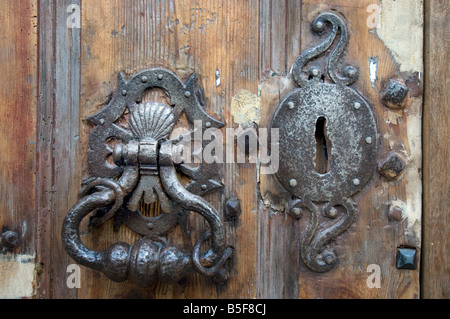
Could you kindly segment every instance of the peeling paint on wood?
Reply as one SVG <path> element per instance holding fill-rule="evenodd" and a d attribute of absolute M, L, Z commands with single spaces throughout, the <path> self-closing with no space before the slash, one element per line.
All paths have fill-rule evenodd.
<path fill-rule="evenodd" d="M 408 219 L 407 229 L 408 235 L 412 235 L 412 236 L 416 242 L 414 246 L 420 246 L 421 237 L 422 195 L 422 118 L 422 98 L 415 98 L 408 107 L 407 137 L 408 141 L 408 156 L 410 160 L 404 172 L 404 178 L 408 181 L 405 186 L 405 195 L 407 206 L 405 211 Z M 407 236 L 409 239 L 411 236 Z"/>
<path fill-rule="evenodd" d="M 423 65 L 423 0 L 383 0 L 381 3 L 381 9 L 379 22 L 376 30 L 377 34 L 391 52 L 395 60 L 400 66 L 400 72 L 411 72 L 418 71 L 422 73 Z"/>
<path fill-rule="evenodd" d="M 8 299 L 27 298 L 31 298 L 34 293 L 34 281 L 36 272 L 35 269 L 35 255 L 15 255 L 9 254 L 7 255 L 0 255 L 0 298 Z"/>
<path fill-rule="evenodd" d="M 234 122 L 238 124 L 243 128 L 247 128 L 252 127 L 259 124 L 260 120 L 260 97 L 254 94 L 247 90 L 240 90 L 233 98 L 231 104 L 231 113 L 233 117 Z"/>

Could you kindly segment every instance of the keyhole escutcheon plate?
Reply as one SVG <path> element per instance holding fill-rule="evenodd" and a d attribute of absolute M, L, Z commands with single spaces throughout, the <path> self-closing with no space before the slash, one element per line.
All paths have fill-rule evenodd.
<path fill-rule="evenodd" d="M 376 160 L 376 141 L 377 131 L 374 116 L 368 103 L 355 91 L 348 87 L 322 83 L 296 90 L 289 95 L 281 104 L 274 115 L 271 126 L 279 129 L 280 143 L 279 147 L 281 159 L 277 177 L 281 184 L 294 195 L 301 198 L 307 197 L 314 201 L 322 202 L 331 200 L 337 197 L 350 197 L 361 189 L 371 178 Z M 317 144 L 315 133 L 317 122 L 321 117 L 326 119 L 326 135 L 332 146 L 329 150 L 330 166 L 325 174 L 319 173 L 316 168 Z"/>
<path fill-rule="evenodd" d="M 293 196 L 288 205 L 290 214 L 299 220 L 305 213 L 309 214 L 309 220 L 300 243 L 300 254 L 305 265 L 314 272 L 328 272 L 338 263 L 337 253 L 332 245 L 336 238 L 351 226 L 358 212 L 358 208 L 351 198 L 369 182 L 376 166 L 378 137 L 376 121 L 371 107 L 361 94 L 349 86 L 358 80 L 358 69 L 352 66 L 346 66 L 338 62 L 348 44 L 349 35 L 344 18 L 333 12 L 325 12 L 316 16 L 312 23 L 312 30 L 322 36 L 321 42 L 301 54 L 295 62 L 291 70 L 291 76 L 299 87 L 291 92 L 281 103 L 276 110 L 270 124 L 270 129 L 279 129 L 279 169 L 275 175 L 282 186 Z M 317 58 L 325 55 L 329 55 L 326 65 L 317 63 Z"/>

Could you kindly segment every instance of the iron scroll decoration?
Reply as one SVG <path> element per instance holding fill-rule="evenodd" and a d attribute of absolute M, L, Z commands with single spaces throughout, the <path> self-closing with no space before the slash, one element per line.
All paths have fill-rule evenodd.
<path fill-rule="evenodd" d="M 332 242 L 352 225 L 358 210 L 351 197 L 362 189 L 369 181 L 376 165 L 377 143 L 377 128 L 374 115 L 367 101 L 357 92 L 348 86 L 358 79 L 358 71 L 354 66 L 340 67 L 339 61 L 348 43 L 348 31 L 343 18 L 332 12 L 326 12 L 317 15 L 312 23 L 312 30 L 322 36 L 321 43 L 307 50 L 298 57 L 290 71 L 295 82 L 300 88 L 294 90 L 283 100 L 274 113 L 270 126 L 279 129 L 279 149 L 281 161 L 276 177 L 284 188 L 292 194 L 293 198 L 289 204 L 289 211 L 292 216 L 299 219 L 308 212 L 310 217 L 300 244 L 300 255 L 305 265 L 312 271 L 323 273 L 331 270 L 338 262 L 336 251 L 332 246 Z M 318 172 L 316 167 L 317 143 L 315 132 L 319 120 L 323 121 L 329 145 L 327 152 L 328 170 Z M 336 44 L 329 54 L 326 65 L 320 65 L 317 58 L 325 56 L 334 43 Z"/>
<path fill-rule="evenodd" d="M 219 169 L 212 164 L 202 164 L 196 167 L 175 164 L 173 160 L 177 142 L 168 139 L 182 112 L 186 114 L 189 121 L 200 120 L 204 129 L 224 127 L 223 123 L 210 116 L 203 110 L 195 73 L 184 83 L 171 71 L 159 67 L 140 72 L 127 81 L 120 73 L 118 88 L 109 103 L 96 114 L 87 119 L 96 126 L 91 130 L 88 159 L 91 178 L 85 182 L 80 192 L 78 201 L 68 213 L 63 224 L 62 233 L 63 245 L 68 254 L 78 263 L 102 272 L 113 281 L 131 280 L 140 286 L 148 286 L 157 280 L 170 283 L 177 282 L 194 271 L 213 278 L 218 283 L 224 283 L 230 277 L 224 265 L 232 254 L 232 249 L 226 245 L 223 222 L 215 208 L 200 196 L 221 187 Z M 79 229 L 81 221 L 91 213 L 91 223 L 99 226 L 114 217 L 114 228 L 124 224 L 143 237 L 136 244 L 116 243 L 102 251 L 90 250 L 81 242 Z M 165 238 L 178 224 L 186 236 L 190 235 L 188 215 L 191 211 L 197 213 L 205 219 L 209 227 L 190 251 L 185 251 L 168 242 Z M 145 90 L 162 88 L 170 99 L 171 107 L 160 103 L 141 103 Z M 147 204 L 159 200 L 162 212 L 158 217 L 147 217 L 139 211 L 139 204 L 142 198 Z M 183 186 L 176 175 L 180 172 L 191 178 L 190 184 Z M 119 120 L 123 118 L 128 113 L 128 126 L 119 125 Z M 211 245 L 201 254 L 201 248 L 209 240 Z"/>

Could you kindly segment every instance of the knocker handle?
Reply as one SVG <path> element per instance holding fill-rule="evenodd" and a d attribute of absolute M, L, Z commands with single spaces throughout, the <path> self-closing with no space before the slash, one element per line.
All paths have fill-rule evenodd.
<path fill-rule="evenodd" d="M 159 171 L 162 184 L 166 192 L 178 205 L 187 210 L 190 210 L 199 213 L 210 224 L 212 235 L 212 241 L 211 245 L 213 250 L 218 254 L 222 254 L 226 248 L 224 230 L 223 224 L 216 210 L 207 202 L 199 196 L 193 194 L 186 190 L 179 181 L 176 172 L 174 165 L 171 159 L 172 153 L 171 154 L 172 144 L 169 140 L 161 145 L 159 163 Z"/>
<path fill-rule="evenodd" d="M 171 160 L 171 142 L 161 144 L 159 171 L 162 185 L 170 198 L 183 208 L 198 213 L 206 219 L 210 226 L 211 232 L 206 233 L 195 246 L 191 256 L 183 252 L 175 246 L 169 244 L 163 239 L 154 239 L 143 237 L 133 246 L 126 243 L 117 243 L 102 251 L 94 251 L 87 248 L 80 239 L 79 227 L 83 219 L 95 209 L 112 206 L 110 210 L 102 217 L 94 219 L 95 224 L 100 224 L 111 218 L 122 206 L 124 202 L 124 195 L 135 189 L 139 179 L 139 169 L 131 167 L 127 167 L 118 182 L 108 179 L 96 179 L 83 188 L 80 194 L 80 199 L 74 206 L 67 215 L 63 227 L 62 236 L 65 249 L 76 262 L 103 272 L 111 279 L 115 281 L 122 281 L 129 279 L 141 286 L 147 286 L 151 284 L 157 279 L 170 283 L 179 281 L 186 275 L 195 270 L 206 276 L 213 276 L 223 269 L 223 265 L 232 254 L 232 248 L 226 248 L 223 224 L 216 210 L 200 197 L 190 193 L 178 181 L 175 168 Z M 200 256 L 200 246 L 211 237 L 211 249 L 204 254 Z M 210 262 L 213 266 L 207 267 L 202 264 L 201 260 Z M 228 277 L 223 275 L 215 281 L 224 282 Z"/>
<path fill-rule="evenodd" d="M 232 256 L 232 251 L 231 247 L 226 247 L 223 223 L 215 209 L 207 202 L 200 197 L 189 192 L 182 186 L 177 177 L 175 168 L 171 159 L 172 153 L 171 154 L 172 143 L 169 140 L 161 145 L 160 152 L 160 161 L 159 159 L 161 181 L 164 188 L 170 197 L 180 206 L 187 210 L 192 210 L 198 213 L 207 220 L 211 228 L 211 232 L 204 233 L 193 249 L 193 262 L 197 271 L 207 276 L 212 276 L 217 273 L 226 261 Z M 211 250 L 205 255 L 210 255 L 214 266 L 208 267 L 203 266 L 200 260 L 200 246 L 211 237 Z"/>

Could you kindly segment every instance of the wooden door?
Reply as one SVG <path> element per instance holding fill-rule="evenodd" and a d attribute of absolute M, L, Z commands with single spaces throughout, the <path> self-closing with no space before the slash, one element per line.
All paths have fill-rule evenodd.
<path fill-rule="evenodd" d="M 327 2 L 313 0 L 261 1 L 181 0 L 104 1 L 84 0 L 30 0 L 15 2 L 4 0 L 0 2 L 1 54 L 5 80 L 1 82 L 0 187 L 4 195 L 0 203 L 2 233 L 17 234 L 16 246 L 3 239 L 0 260 L 0 296 L 7 298 L 213 298 L 287 298 L 291 299 L 334 298 L 409 298 L 449 296 L 447 288 L 436 288 L 436 277 L 449 275 L 434 263 L 444 264 L 448 257 L 435 251 L 447 247 L 445 223 L 439 225 L 434 214 L 447 218 L 448 206 L 430 204 L 445 201 L 448 194 L 446 147 L 448 140 L 443 122 L 435 127 L 436 108 L 448 105 L 444 83 L 433 81 L 433 64 L 439 69 L 448 67 L 445 51 L 424 49 L 424 33 L 430 47 L 444 48 L 447 42 L 426 32 L 436 32 L 449 9 L 445 1 L 422 0 L 331 0 Z M 117 90 L 119 72 L 127 79 L 142 70 L 156 67 L 171 70 L 185 81 L 195 72 L 205 100 L 204 109 L 209 115 L 226 123 L 226 128 L 267 128 L 276 108 L 296 86 L 290 74 L 290 69 L 300 54 L 318 43 L 322 37 L 310 28 L 314 17 L 321 12 L 335 12 L 346 21 L 350 40 L 341 61 L 358 67 L 360 77 L 351 87 L 368 101 L 376 120 L 378 153 L 370 182 L 352 198 L 359 211 L 350 228 L 331 242 L 340 260 L 332 270 L 321 274 L 306 267 L 300 255 L 300 244 L 304 235 L 307 218 L 295 219 L 286 210 L 290 196 L 273 175 L 260 174 L 260 163 L 227 163 L 222 166 L 222 188 L 204 196 L 218 211 L 223 220 L 227 243 L 233 248 L 233 257 L 227 264 L 231 279 L 219 286 L 209 279 L 194 273 L 175 284 L 156 283 L 143 289 L 128 281 L 116 283 L 93 269 L 80 267 L 79 288 L 67 284 L 75 263 L 62 248 L 61 229 L 66 214 L 77 201 L 82 181 L 89 177 L 88 164 L 89 134 L 93 127 L 86 119 L 105 106 Z M 86 221 L 81 232 L 83 242 L 92 249 L 105 249 L 118 240 L 134 244 L 140 237 L 124 226 L 115 231 L 111 221 L 99 228 L 90 227 Z M 417 257 L 416 269 L 397 269 L 396 262 L 399 247 L 414 250 Z M 399 107 L 386 103 L 390 82 L 399 85 L 409 92 Z M 430 79 L 425 120 L 426 139 L 422 140 L 424 75 Z M 168 103 L 163 90 L 151 90 L 142 100 Z M 240 201 L 240 215 L 227 219 L 227 203 L 230 199 Z M 192 233 L 196 236 L 205 226 L 201 220 L 191 216 Z M 183 233 L 178 228 L 167 237 L 170 242 L 183 244 Z M 159 211 L 158 205 L 145 207 L 147 215 L 156 216 Z M 434 90 L 442 89 L 441 103 L 434 105 Z M 422 214 L 437 231 L 423 229 Z M 421 273 L 426 280 L 423 284 L 428 290 L 421 291 Z M 427 184 L 423 184 L 422 171 L 427 171 Z M 427 260 L 423 260 L 422 248 L 425 244 Z M 443 65 L 438 65 L 434 55 L 441 57 Z M 422 188 L 428 196 L 423 203 Z M 181 117 L 181 125 L 186 125 L 186 118 Z M 428 156 L 423 168 L 423 153 Z M 439 121 L 448 120 L 444 114 Z"/>

